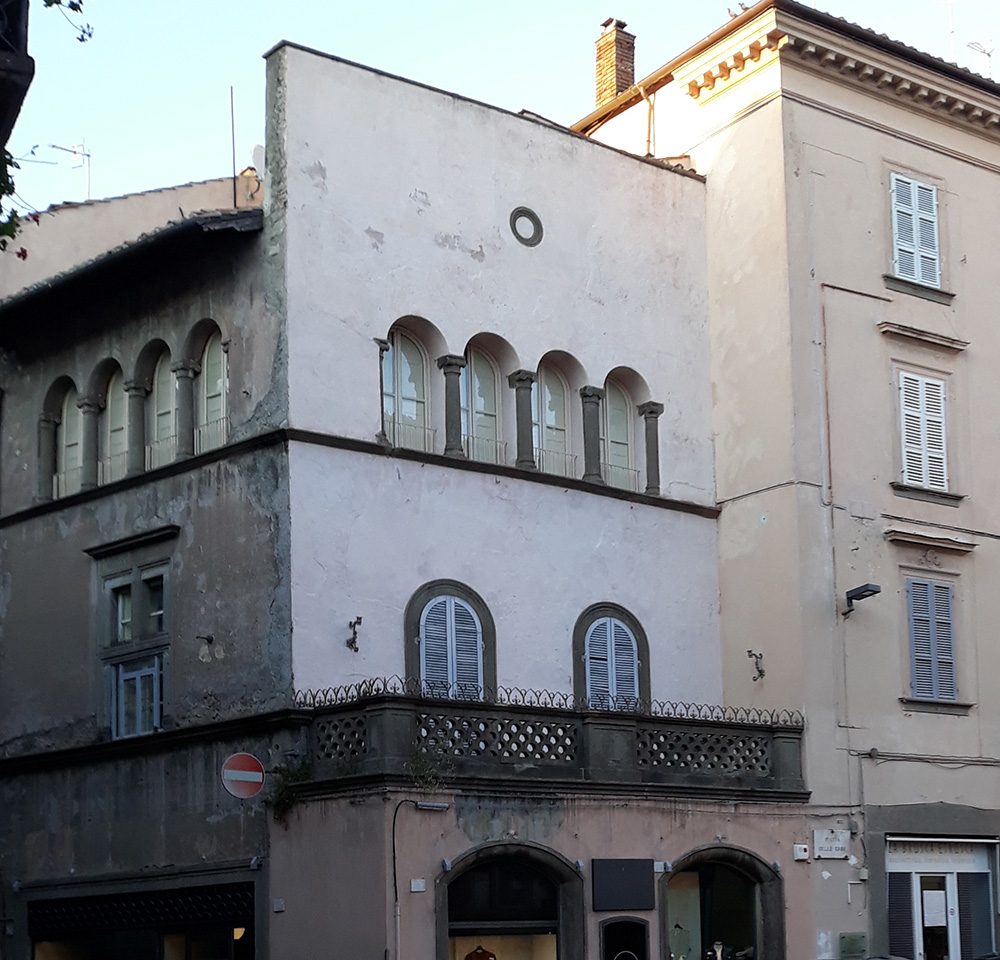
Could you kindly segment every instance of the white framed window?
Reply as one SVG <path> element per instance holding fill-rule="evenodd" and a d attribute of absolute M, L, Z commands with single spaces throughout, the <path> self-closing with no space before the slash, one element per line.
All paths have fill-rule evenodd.
<path fill-rule="evenodd" d="M 196 454 L 221 447 L 227 442 L 229 430 L 228 405 L 228 356 L 223 344 L 221 334 L 217 332 L 208 339 L 201 358 L 201 368 L 195 383 L 195 415 L 196 419 L 194 441 Z"/>
<path fill-rule="evenodd" d="M 78 406 L 78 393 L 72 386 L 64 396 L 60 414 L 60 421 L 56 428 L 56 472 L 53 478 L 53 497 L 58 499 L 80 491 L 82 481 L 81 411 Z"/>
<path fill-rule="evenodd" d="M 946 382 L 907 371 L 899 370 L 899 392 L 902 457 L 901 482 L 905 485 L 946 492 L 949 488 L 946 430 Z"/>
<path fill-rule="evenodd" d="M 499 371 L 491 356 L 476 348 L 469 348 L 466 353 L 466 365 L 461 371 L 460 378 L 462 442 L 467 458 L 490 463 L 503 463 L 505 459 L 505 446 L 501 438 Z"/>
<path fill-rule="evenodd" d="M 954 595 L 953 584 L 910 577 L 907 581 L 908 626 L 911 666 L 911 682 L 912 696 L 916 699 L 942 701 L 957 701 L 954 624 Z"/>
<path fill-rule="evenodd" d="M 941 266 L 940 261 L 937 187 L 892 172 L 891 177 L 892 225 L 893 233 L 893 265 L 895 276 L 932 287 L 940 287 Z"/>
<path fill-rule="evenodd" d="M 601 402 L 600 423 L 600 455 L 603 480 L 609 485 L 632 491 L 638 490 L 638 472 L 633 465 L 633 449 L 632 434 L 633 430 L 632 403 L 626 391 L 614 381 L 608 380 L 605 385 L 604 397 Z"/>
<path fill-rule="evenodd" d="M 568 398 L 569 390 L 565 380 L 557 369 L 547 364 L 541 364 L 531 392 L 533 443 L 537 467 L 544 472 L 571 477 L 575 472 L 575 459 L 570 451 L 569 418 Z"/>
<path fill-rule="evenodd" d="M 433 449 L 433 432 L 428 426 L 427 363 L 424 350 L 416 340 L 399 330 L 390 331 L 388 340 L 389 346 L 382 354 L 382 377 L 384 428 L 390 445 L 431 452 Z"/>
<path fill-rule="evenodd" d="M 153 469 L 173 462 L 176 451 L 175 406 L 175 376 L 171 369 L 170 353 L 163 351 L 154 370 L 151 390 L 146 402 L 146 469 Z"/>
<path fill-rule="evenodd" d="M 112 666 L 113 675 L 111 695 L 112 705 L 112 734 L 116 739 L 152 734 L 161 728 L 162 712 L 162 655 L 158 653 L 117 663 Z"/>
<path fill-rule="evenodd" d="M 126 582 L 111 587 L 113 623 L 112 627 L 111 642 L 115 644 L 131 643 L 133 637 L 132 620 L 132 592 L 131 583 Z"/>
<path fill-rule="evenodd" d="M 588 629 L 585 638 L 586 694 L 589 705 L 597 709 L 636 709 L 639 697 L 639 660 L 636 638 L 626 624 L 614 617 L 601 617 L 593 622 Z"/>
<path fill-rule="evenodd" d="M 127 396 L 124 389 L 124 380 L 121 371 L 117 371 L 109 380 L 98 435 L 99 450 L 98 457 L 98 484 L 106 484 L 121 479 L 127 474 Z"/>
<path fill-rule="evenodd" d="M 428 602 L 420 615 L 420 659 L 421 681 L 424 695 L 460 699 L 481 699 L 483 695 L 483 632 L 480 620 L 470 604 L 455 596 L 438 596 Z"/>

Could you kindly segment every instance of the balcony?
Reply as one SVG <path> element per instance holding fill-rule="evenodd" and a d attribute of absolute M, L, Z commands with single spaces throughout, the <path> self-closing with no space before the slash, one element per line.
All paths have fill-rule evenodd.
<path fill-rule="evenodd" d="M 597 711 L 565 694 L 503 688 L 485 701 L 429 699 L 419 696 L 419 684 L 389 677 L 346 687 L 297 693 L 297 704 L 313 711 L 310 735 L 312 780 L 366 777 L 408 777 L 429 783 L 520 779 L 562 783 L 568 791 L 576 784 L 603 784 L 661 793 L 716 797 L 729 796 L 805 800 L 800 757 L 803 718 L 797 713 L 679 703 L 621 704 L 632 709 Z"/>

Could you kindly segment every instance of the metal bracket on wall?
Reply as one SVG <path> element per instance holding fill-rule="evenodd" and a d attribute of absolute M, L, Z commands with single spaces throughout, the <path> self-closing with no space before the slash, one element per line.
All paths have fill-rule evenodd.
<path fill-rule="evenodd" d="M 755 676 L 752 678 L 754 683 L 765 676 L 765 671 L 762 665 L 763 654 L 755 652 L 748 648 L 747 652 L 747 656 L 754 661 Z"/>

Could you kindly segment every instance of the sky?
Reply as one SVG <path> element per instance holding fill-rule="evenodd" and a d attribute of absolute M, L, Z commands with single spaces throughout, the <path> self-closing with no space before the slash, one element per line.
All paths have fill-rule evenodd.
<path fill-rule="evenodd" d="M 36 61 L 36 74 L 7 147 L 22 164 L 15 181 L 22 209 L 44 209 L 51 204 L 88 199 L 87 167 L 78 155 L 54 148 L 85 149 L 90 155 L 90 195 L 94 199 L 231 174 L 230 85 L 234 88 L 236 168 L 250 165 L 253 145 L 263 143 L 265 67 L 262 54 L 284 39 L 514 111 L 524 108 L 566 125 L 582 118 L 594 108 L 594 43 L 609 15 L 625 21 L 636 39 L 636 78 L 641 78 L 728 21 L 727 7 L 738 8 L 735 0 L 366 0 L 85 0 L 83 20 L 93 26 L 93 38 L 83 44 L 60 11 L 31 0 L 29 51 Z M 812 5 L 946 59 L 952 59 L 951 21 L 956 62 L 986 75 L 992 61 L 967 45 L 974 42 L 989 51 L 1000 37 L 1000 4 L 993 0 L 817 0 Z"/>

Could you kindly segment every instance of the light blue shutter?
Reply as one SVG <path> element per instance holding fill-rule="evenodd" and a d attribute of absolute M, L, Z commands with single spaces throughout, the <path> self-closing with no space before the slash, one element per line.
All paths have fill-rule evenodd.
<path fill-rule="evenodd" d="M 932 588 L 935 641 L 936 678 L 937 682 L 936 697 L 942 700 L 956 700 L 956 692 L 953 623 L 952 586 L 947 584 L 935 583 Z"/>
<path fill-rule="evenodd" d="M 456 598 L 447 598 L 451 608 L 454 640 L 454 681 L 453 696 L 465 699 L 477 699 L 483 697 L 482 662 L 482 633 L 480 623 L 473 610 L 462 601 Z"/>
<path fill-rule="evenodd" d="M 952 585 L 912 579 L 907 581 L 908 606 L 911 655 L 913 696 L 921 699 L 956 700 L 953 623 L 953 594 Z"/>
<path fill-rule="evenodd" d="M 421 677 L 424 693 L 429 696 L 442 697 L 448 696 L 450 687 L 448 647 L 448 598 L 433 599 L 425 608 L 421 616 L 420 629 Z"/>
<path fill-rule="evenodd" d="M 609 620 L 603 617 L 592 624 L 586 636 L 585 646 L 587 689 L 586 694 L 590 706 L 600 709 L 606 709 L 609 705 L 611 686 L 609 647 Z"/>
<path fill-rule="evenodd" d="M 638 660 L 636 642 L 630 630 L 618 619 L 609 619 L 613 641 L 613 670 L 615 706 L 620 709 L 635 709 L 638 699 Z"/>

